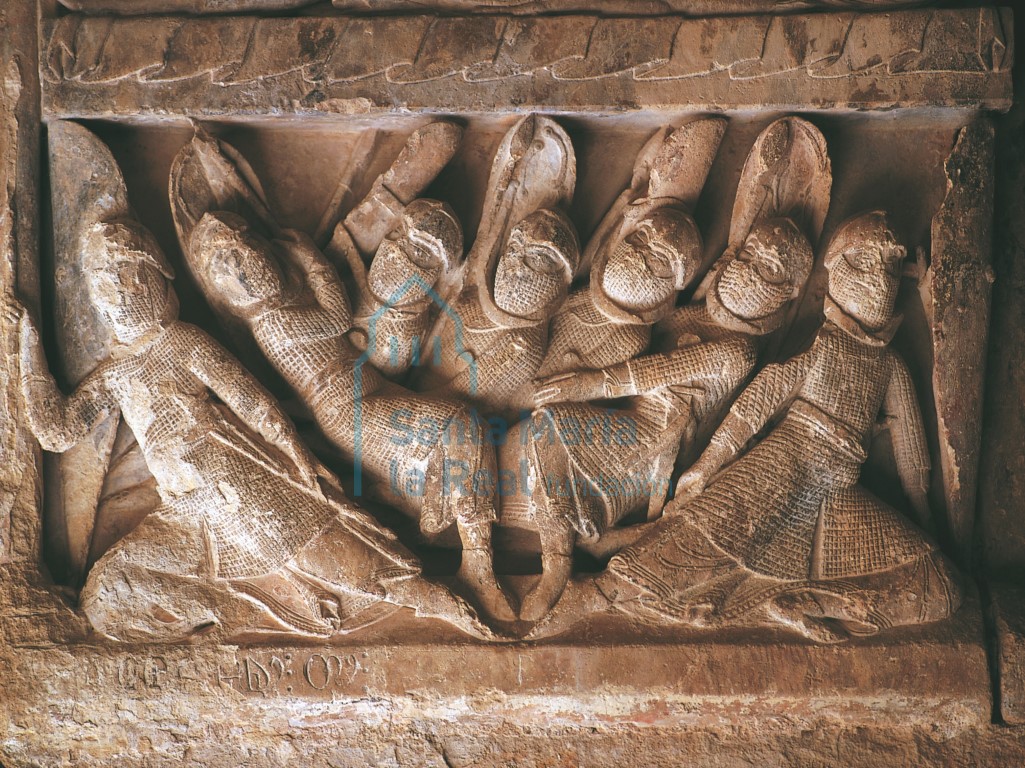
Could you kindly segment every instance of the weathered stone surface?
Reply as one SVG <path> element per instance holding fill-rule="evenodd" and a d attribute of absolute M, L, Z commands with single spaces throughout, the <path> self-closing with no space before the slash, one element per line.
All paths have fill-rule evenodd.
<path fill-rule="evenodd" d="M 998 681 L 997 696 L 1000 717 L 1007 723 L 1019 726 L 1025 725 L 1025 589 L 1019 583 L 997 582 L 991 586 L 990 598 L 996 633 L 995 643 Z"/>
<path fill-rule="evenodd" d="M 88 13 L 105 14 L 143 15 L 163 13 L 189 13 L 194 14 L 217 13 L 279 12 L 314 4 L 318 0 L 60 0 L 61 4 L 71 10 Z"/>
<path fill-rule="evenodd" d="M 976 503 L 976 485 L 981 428 L 982 401 L 974 394 L 983 391 L 992 273 L 993 150 L 993 126 L 983 118 L 959 131 L 956 143 L 944 166 L 948 181 L 946 197 L 932 224 L 930 266 L 920 287 L 931 328 L 933 344 L 933 387 L 939 434 L 940 469 L 951 537 L 959 543 L 961 557 L 967 562 L 972 548 Z"/>
<path fill-rule="evenodd" d="M 38 81 L 34 73 L 36 66 L 35 10 L 28 3 L 4 11 L 4 24 L 0 31 L 0 302 L 16 294 L 38 312 L 39 278 L 36 187 L 39 144 Z M 17 390 L 17 333 L 7 322 L 0 322 L 0 456 L 4 457 L 0 467 L 0 563 L 15 562 L 38 566 L 42 543 L 40 507 L 41 484 L 38 452 L 24 422 L 22 405 Z"/>
<path fill-rule="evenodd" d="M 879 109 L 929 107 L 1006 109 L 1010 104 L 1011 14 L 999 9 L 899 11 L 884 15 L 832 14 L 734 19 L 681 20 L 675 17 L 602 19 L 593 16 L 503 17 L 300 18 L 161 18 L 119 19 L 66 16 L 43 27 L 44 110 L 49 117 L 239 117 L 263 115 L 375 115 L 407 112 L 489 112 L 506 108 L 607 114 L 655 108 L 662 110 L 776 109 Z"/>
<path fill-rule="evenodd" d="M 405 11 L 438 10 L 451 12 L 536 14 L 562 12 L 585 12 L 598 10 L 607 15 L 651 15 L 667 13 L 698 16 L 752 13 L 775 11 L 784 12 L 808 9 L 840 9 L 873 10 L 901 6 L 921 4 L 924 0 L 603 0 L 599 4 L 589 0 L 331 0 L 335 6 L 350 11 Z"/>
<path fill-rule="evenodd" d="M 356 13 L 376 13 L 394 11 L 424 12 L 428 11 L 526 14 L 599 10 L 608 15 L 655 15 L 667 13 L 694 15 L 731 14 L 823 8 L 879 9 L 907 5 L 921 4 L 925 0 L 602 0 L 598 9 L 592 0 L 333 0 L 336 7 Z M 107 13 L 135 15 L 182 12 L 198 14 L 257 11 L 277 11 L 314 4 L 318 0 L 60 0 L 68 9 L 90 13 Z"/>
<path fill-rule="evenodd" d="M 337 646 L 196 647 L 192 646 L 110 648 L 84 644 L 39 648 L 9 646 L 0 657 L 0 670 L 19 697 L 0 703 L 4 755 L 13 764 L 127 765 L 142 759 L 148 764 L 226 764 L 239 758 L 259 767 L 303 759 L 313 765 L 405 764 L 545 765 L 569 749 L 580 765 L 608 764 L 597 746 L 607 739 L 629 740 L 637 751 L 629 764 L 653 764 L 668 754 L 710 765 L 775 753 L 782 764 L 804 765 L 824 748 L 814 739 L 791 754 L 786 745 L 803 733 L 830 731 L 834 748 L 864 766 L 895 757 L 888 750 L 909 756 L 950 755 L 948 764 L 957 765 L 960 750 L 977 749 L 982 755 L 1016 749 L 989 727 L 990 701 L 977 604 L 973 604 L 954 621 L 903 636 L 832 647 L 815 647 L 769 635 L 707 642 L 696 636 L 680 643 L 611 626 L 592 626 L 556 645 L 473 646 L 437 637 L 426 646 L 412 631 L 401 644 L 356 643 Z"/>
<path fill-rule="evenodd" d="M 979 506 L 982 563 L 986 571 L 995 578 L 1021 582 L 1025 573 L 1025 451 L 1021 437 L 1025 432 L 1025 249 L 1025 88 L 1025 61 L 1015 66 L 1015 104 L 1008 114 L 997 118 L 994 239 L 993 244 L 993 308 L 987 366 L 983 432 L 985 436 L 980 453 Z"/>
<path fill-rule="evenodd" d="M 56 299 L 56 337 L 64 380 L 74 388 L 110 354 L 111 337 L 89 301 L 82 245 L 86 230 L 98 220 L 111 220 L 130 216 L 130 210 L 120 170 L 112 160 L 87 150 L 74 141 L 75 132 L 58 123 L 50 127 L 49 142 L 54 240 L 54 264 Z M 57 479 L 49 488 L 50 528 L 63 530 L 67 540 L 67 573 L 76 583 L 84 579 L 98 507 L 120 418 L 112 416 L 100 422 L 89 437 L 54 459 Z M 94 183 L 83 184 L 82 179 L 89 179 Z"/>

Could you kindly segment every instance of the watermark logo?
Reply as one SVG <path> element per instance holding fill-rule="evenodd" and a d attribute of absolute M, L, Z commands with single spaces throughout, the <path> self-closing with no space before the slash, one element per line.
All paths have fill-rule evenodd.
<path fill-rule="evenodd" d="M 366 350 L 356 360 L 354 374 L 354 496 L 363 496 L 364 480 L 387 485 L 392 493 L 405 497 L 418 497 L 428 493 L 426 456 L 436 457 L 441 486 L 435 490 L 443 495 L 500 496 L 531 492 L 532 482 L 543 481 L 549 494 L 579 497 L 590 494 L 633 496 L 650 490 L 658 478 L 603 476 L 591 479 L 586 488 L 573 485 L 574 481 L 554 475 L 535 479 L 525 458 L 543 444 L 558 446 L 558 451 L 597 450 L 610 455 L 636 452 L 639 440 L 638 423 L 629 411 L 591 405 L 565 409 L 546 408 L 536 412 L 521 411 L 510 421 L 503 416 L 481 413 L 471 405 L 478 393 L 479 376 L 478 361 L 465 344 L 465 328 L 460 314 L 421 277 L 411 276 L 368 320 Z M 382 350 L 387 350 L 391 367 L 398 368 L 401 357 L 409 350 L 412 368 L 428 365 L 442 367 L 444 359 L 462 361 L 466 367 L 460 374 L 463 384 L 458 397 L 462 404 L 455 416 L 441 408 L 418 408 L 414 401 L 390 396 L 386 414 L 374 409 L 372 417 L 366 418 L 375 391 L 367 392 L 365 369 Z M 429 333 L 427 340 L 395 336 L 385 318 L 414 291 L 427 298 L 450 327 L 442 334 Z M 365 479 L 364 439 L 373 446 L 389 443 L 383 453 L 390 457 L 387 468 L 378 465 Z M 519 447 L 517 467 L 498 467 L 481 457 L 501 453 L 500 449 L 514 438 Z M 445 342 L 454 345 L 450 355 L 443 354 Z"/>
<path fill-rule="evenodd" d="M 465 361 L 468 367 L 469 392 L 471 397 L 476 395 L 478 384 L 478 370 L 476 360 L 465 347 L 463 322 L 458 312 L 420 275 L 413 275 L 390 296 L 373 314 L 368 322 L 366 351 L 355 362 L 354 391 L 355 416 L 354 421 L 354 495 L 361 496 L 363 489 L 363 474 L 364 402 L 365 398 L 364 379 L 364 370 L 378 346 L 381 320 L 415 290 L 423 293 L 452 324 L 455 358 Z M 390 333 L 387 342 L 392 361 L 397 364 L 402 340 Z M 413 340 L 413 366 L 423 365 L 423 340 L 416 336 Z M 435 335 L 432 350 L 434 365 L 440 365 L 442 357 L 441 339 Z M 373 440 L 381 436 L 369 436 Z"/>

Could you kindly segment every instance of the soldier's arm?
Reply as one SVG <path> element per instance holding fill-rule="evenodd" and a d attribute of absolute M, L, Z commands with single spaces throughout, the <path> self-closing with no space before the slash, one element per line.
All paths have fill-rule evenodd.
<path fill-rule="evenodd" d="M 715 380 L 725 380 L 734 388 L 750 375 L 757 361 L 754 344 L 745 337 L 737 336 L 729 339 L 683 347 L 672 352 L 641 356 L 606 369 L 605 374 L 610 383 L 607 388 L 620 390 L 609 393 L 605 396 L 616 397 L 648 393 L 662 387 L 673 385 L 698 385 Z"/>
<path fill-rule="evenodd" d="M 810 368 L 813 350 L 782 363 L 767 365 L 744 390 L 731 408 L 724 425 L 728 423 L 731 434 L 742 445 L 759 431 L 795 396 Z"/>
<path fill-rule="evenodd" d="M 708 482 L 722 467 L 733 459 L 750 439 L 769 422 L 778 411 L 794 397 L 804 379 L 811 364 L 812 350 L 781 364 L 772 364 L 765 367 L 740 395 L 713 436 L 709 444 L 694 465 L 682 475 L 678 483 L 674 508 L 679 509 L 685 501 L 699 494 Z"/>
<path fill-rule="evenodd" d="M 929 518 L 927 496 L 930 468 L 930 461 L 922 417 L 912 379 L 906 366 L 899 356 L 892 354 L 891 359 L 891 376 L 884 396 L 883 411 L 888 423 L 897 470 L 903 487 L 911 502 L 919 519 L 924 523 Z"/>
<path fill-rule="evenodd" d="M 478 354 L 466 348 L 459 353 L 460 369 L 448 386 L 452 391 L 470 393 L 490 393 L 502 385 L 503 381 L 508 375 L 511 366 L 515 364 L 513 356 L 523 351 L 523 345 L 515 337 L 507 340 L 503 344 L 491 346 Z"/>
<path fill-rule="evenodd" d="M 231 354 L 200 329 L 182 324 L 178 330 L 182 335 L 183 347 L 186 351 L 190 371 L 217 396 L 239 419 L 290 458 L 306 483 L 315 486 L 317 473 L 312 460 L 299 438 L 297 431 L 274 398 Z"/>
<path fill-rule="evenodd" d="M 65 452 L 89 434 L 94 427 L 109 415 L 117 411 L 117 406 L 104 381 L 104 370 L 102 366 L 87 377 L 72 395 L 66 397 L 59 389 L 48 368 L 38 332 L 25 312 L 21 317 L 20 332 L 20 381 L 26 416 L 30 428 L 44 450 L 55 452 Z"/>
<path fill-rule="evenodd" d="M 278 243 L 287 250 L 289 259 L 300 269 L 318 304 L 341 328 L 343 332 L 352 325 L 352 313 L 350 304 L 341 280 L 336 270 L 307 235 L 287 229 Z"/>
<path fill-rule="evenodd" d="M 336 319 L 318 306 L 309 304 L 304 306 L 291 306 L 281 307 L 265 312 L 256 319 L 253 329 L 258 332 L 261 346 L 271 344 L 284 346 L 297 341 L 311 341 L 341 337 L 347 330 Z"/>

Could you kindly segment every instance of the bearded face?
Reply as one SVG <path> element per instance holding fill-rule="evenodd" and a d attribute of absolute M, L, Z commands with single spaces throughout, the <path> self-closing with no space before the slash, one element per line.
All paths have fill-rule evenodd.
<path fill-rule="evenodd" d="M 536 243 L 514 232 L 509 241 L 509 245 L 497 263 L 494 284 L 494 302 L 501 310 L 517 317 L 532 319 L 540 319 L 550 314 L 565 296 L 568 286 L 568 278 L 564 262 L 549 248 Z"/>
<path fill-rule="evenodd" d="M 378 300 L 391 306 L 401 306 L 421 301 L 434 286 L 441 272 L 440 261 L 427 251 L 411 242 L 407 236 L 398 233 L 394 233 L 382 243 L 374 257 L 367 275 L 368 287 Z"/>
<path fill-rule="evenodd" d="M 901 248 L 868 242 L 861 246 L 846 250 L 830 266 L 828 280 L 829 295 L 845 313 L 855 318 L 866 330 L 873 331 L 883 329 L 891 321 L 899 286 L 899 267 L 903 253 Z"/>
<path fill-rule="evenodd" d="M 650 217 L 639 222 L 631 233 L 616 248 L 610 257 L 602 278 L 602 288 L 606 295 L 617 304 L 629 310 L 644 311 L 655 309 L 676 296 L 676 273 L 673 265 L 674 257 L 656 231 L 656 225 Z"/>

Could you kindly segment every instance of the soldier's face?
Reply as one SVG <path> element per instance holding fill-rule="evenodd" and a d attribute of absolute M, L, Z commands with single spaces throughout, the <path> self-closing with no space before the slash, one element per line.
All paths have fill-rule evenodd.
<path fill-rule="evenodd" d="M 848 250 L 835 260 L 829 270 L 828 283 L 829 296 L 840 306 L 842 310 L 856 319 L 868 330 L 882 329 L 891 320 L 899 286 L 899 275 L 902 253 L 900 249 L 872 244 L 867 244 L 863 247 Z"/>
<path fill-rule="evenodd" d="M 241 308 L 250 307 L 269 302 L 281 302 L 283 292 L 283 280 L 270 252 L 269 243 L 247 233 L 235 233 L 229 243 L 220 243 L 208 259 L 208 271 L 221 297 L 233 306 Z"/>
<path fill-rule="evenodd" d="M 425 296 L 428 288 L 433 288 L 440 274 L 440 259 L 410 241 L 408 237 L 396 232 L 384 240 L 375 255 L 367 275 L 368 287 L 380 301 L 397 306 L 420 300 Z"/>
<path fill-rule="evenodd" d="M 730 312 L 741 319 L 752 320 L 765 317 L 780 309 L 791 297 L 793 290 L 793 277 L 791 267 L 776 249 L 765 247 L 754 237 L 749 237 L 737 255 L 729 260 L 723 269 L 715 287 L 719 301 Z"/>
<path fill-rule="evenodd" d="M 616 247 L 609 259 L 602 280 L 602 287 L 607 296 L 622 307 L 635 310 L 651 310 L 674 298 L 676 293 L 676 277 L 671 260 L 655 221 L 649 217 L 639 221 L 628 236 Z"/>
<path fill-rule="evenodd" d="M 89 281 L 90 298 L 115 337 L 123 343 L 131 343 L 159 325 L 164 318 L 170 300 L 168 282 L 157 269 L 137 261 L 123 261 L 90 276 Z"/>
<path fill-rule="evenodd" d="M 514 233 L 506 249 L 497 264 L 494 285 L 494 299 L 497 306 L 504 311 L 518 317 L 539 319 L 551 314 L 566 295 L 568 281 L 564 265 L 550 249 L 534 243 L 520 233 Z"/>

